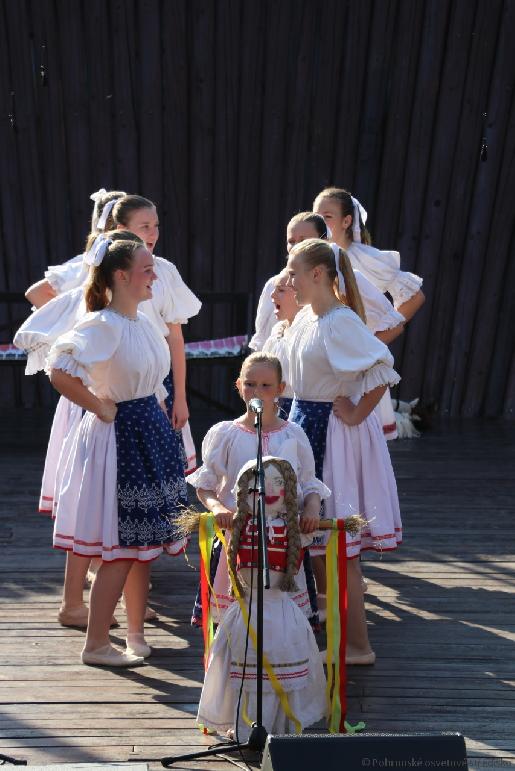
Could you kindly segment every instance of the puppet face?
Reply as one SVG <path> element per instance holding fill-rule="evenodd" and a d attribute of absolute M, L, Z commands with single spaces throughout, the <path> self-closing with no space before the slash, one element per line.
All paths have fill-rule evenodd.
<path fill-rule="evenodd" d="M 284 479 L 279 470 L 274 465 L 270 464 L 265 469 L 265 511 L 267 519 L 272 519 L 283 513 L 285 509 L 284 505 L 285 487 Z M 251 510 L 257 509 L 257 501 L 258 497 L 257 493 L 250 492 L 248 498 L 248 503 Z"/>

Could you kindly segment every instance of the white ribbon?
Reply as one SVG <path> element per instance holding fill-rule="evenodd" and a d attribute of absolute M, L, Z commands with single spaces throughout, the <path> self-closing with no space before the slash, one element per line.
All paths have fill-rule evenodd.
<path fill-rule="evenodd" d="M 118 199 L 113 199 L 106 203 L 102 211 L 102 214 L 100 218 L 97 223 L 96 228 L 99 231 L 104 231 L 106 225 L 107 219 L 111 211 L 116 203 Z M 98 202 L 94 205 L 98 207 Z"/>
<path fill-rule="evenodd" d="M 339 263 L 340 253 L 340 247 L 334 242 L 330 244 L 333 253 L 338 280 L 338 286 L 341 293 L 345 294 L 346 287 L 344 277 L 340 269 Z"/>
<path fill-rule="evenodd" d="M 94 201 L 96 205 L 99 201 L 100 201 L 107 192 L 106 189 L 102 188 L 97 191 L 91 194 L 90 196 L 90 200 Z"/>
<path fill-rule="evenodd" d="M 105 238 L 104 234 L 99 234 L 96 238 L 89 250 L 84 254 L 83 261 L 87 266 L 94 267 L 100 265 L 106 253 L 109 246 L 113 240 Z"/>
<path fill-rule="evenodd" d="M 364 226 L 366 224 L 367 216 L 368 216 L 366 211 L 359 201 L 359 200 L 351 196 L 351 201 L 352 199 L 354 209 L 352 231 L 353 229 L 353 240 L 361 243 L 361 236 L 360 217 L 361 215 L 361 220 Z"/>

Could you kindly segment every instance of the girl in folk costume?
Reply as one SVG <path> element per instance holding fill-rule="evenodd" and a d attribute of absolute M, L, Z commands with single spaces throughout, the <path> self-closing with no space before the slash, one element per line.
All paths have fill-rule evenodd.
<path fill-rule="evenodd" d="M 54 341 L 70 329 L 86 312 L 83 285 L 88 276 L 89 266 L 84 260 L 84 253 L 61 265 L 49 267 L 45 274 L 46 278 L 30 287 L 25 296 L 38 308 L 26 321 L 15 335 L 14 344 L 27 351 L 27 363 L 25 374 L 32 375 L 44 369 L 46 357 Z M 67 438 L 77 426 L 82 416 L 81 409 L 61 396 L 54 416 L 47 450 L 40 494 L 39 512 L 52 514 L 53 507 L 55 483 L 59 459 Z M 95 201 L 92 217 L 92 228 L 88 240 L 116 227 L 111 212 L 118 199 L 126 195 L 122 192 L 101 190 L 91 195 L 91 199 Z M 88 621 L 86 610 L 84 622 Z M 66 620 L 66 611 L 61 617 Z"/>
<path fill-rule="evenodd" d="M 285 383 L 285 387 L 281 397 L 279 398 L 280 416 L 287 420 L 290 412 L 293 396 L 293 391 L 289 383 L 289 350 L 287 340 L 291 325 L 300 309 L 296 302 L 293 289 L 288 283 L 289 275 L 285 268 L 275 279 L 271 298 L 274 305 L 274 313 L 277 323 L 273 326 L 269 337 L 263 345 L 263 351 L 277 357 L 281 364 L 283 379 Z"/>
<path fill-rule="evenodd" d="M 290 381 L 294 391 L 291 419 L 301 425 L 308 435 L 316 458 L 317 472 L 333 492 L 325 507 L 325 517 L 344 518 L 357 513 L 366 518 L 368 525 L 359 536 L 347 536 L 349 612 L 348 619 L 347 664 L 372 664 L 376 659 L 369 643 L 365 615 L 360 561 L 354 558 L 367 549 L 382 551 L 395 549 L 403 537 L 395 479 L 385 439 L 374 409 L 388 386 L 398 382 L 399 377 L 392 367 L 393 359 L 386 346 L 370 333 L 363 322 L 363 309 L 348 257 L 338 246 L 319 239 L 309 239 L 294 247 L 288 259 L 288 269 L 298 304 L 311 306 L 297 316 L 289 337 L 290 355 Z"/>
<path fill-rule="evenodd" d="M 94 240 L 96 232 L 89 237 L 90 252 L 79 259 L 65 264 L 67 286 L 76 286 L 56 298 L 34 313 L 25 323 L 15 337 L 15 343 L 28 351 L 27 374 L 31 374 L 44 366 L 44 361 L 50 347 L 57 337 L 70 329 L 85 312 L 83 296 L 83 281 L 98 244 Z M 181 360 L 184 350 L 180 325 L 197 313 L 201 304 L 184 283 L 174 265 L 157 256 L 154 260 L 157 278 L 151 299 L 143 301 L 140 308 L 162 332 L 178 363 L 174 371 L 174 377 L 177 381 L 179 392 L 183 392 L 184 370 Z M 118 229 L 116 234 L 111 233 L 112 240 L 126 238 L 127 222 L 137 230 L 147 246 L 153 248 L 158 237 L 155 208 L 149 200 L 138 196 L 124 196 L 114 199 L 108 193 L 105 200 L 97 198 L 92 220 L 98 228 L 113 222 Z M 60 398 L 53 423 L 46 458 L 39 509 L 50 514 L 56 507 L 55 495 L 57 470 L 64 450 L 72 441 L 73 433 L 81 419 L 81 410 L 66 399 Z M 58 618 L 62 626 L 87 627 L 88 611 L 83 600 L 83 585 L 90 561 L 68 553 L 63 599 Z M 178 426 L 178 418 L 183 419 L 185 413 L 173 414 L 173 384 L 169 373 L 165 381 L 168 393 L 166 400 L 169 417 Z M 182 431 L 189 466 L 195 466 L 195 450 L 187 422 Z M 147 611 L 147 620 L 156 616 L 150 607 Z"/>
<path fill-rule="evenodd" d="M 151 652 L 143 637 L 143 624 L 148 592 L 150 563 L 164 551 L 175 555 L 183 550 L 184 544 L 175 531 L 174 519 L 187 500 L 185 481 L 178 438 L 159 403 L 167 396 L 163 383 L 170 366 L 169 349 L 162 334 L 138 308 L 140 303 L 151 298 L 155 277 L 153 255 L 138 241 L 105 239 L 96 249 L 86 295 L 87 314 L 52 346 L 47 361 L 47 371 L 55 388 L 86 411 L 60 473 L 61 480 L 55 513 L 54 546 L 84 557 L 101 557 L 102 562 L 91 591 L 89 620 L 82 661 L 91 665 L 128 666 L 140 664 Z M 126 652 L 110 645 L 109 632 L 113 612 L 124 586 L 131 588 L 126 594 L 128 628 Z"/>
<path fill-rule="evenodd" d="M 166 384 L 168 390 L 167 407 L 173 427 L 182 430 L 188 461 L 188 469 L 192 470 L 196 466 L 195 451 L 188 422 L 189 417 L 185 391 L 185 377 L 186 369 L 183 338 L 181 325 L 200 310 L 201 304 L 184 283 L 175 266 L 163 258 L 155 256 L 155 263 L 158 280 L 155 299 L 152 306 L 148 305 L 144 310 L 165 334 L 171 353 L 172 373 Z M 108 225 L 121 230 L 127 230 L 139 236 L 152 253 L 159 237 L 159 220 L 154 203 L 144 197 L 101 190 L 91 196 L 96 201 L 92 219 L 92 233 L 108 229 Z M 46 279 L 27 290 L 26 297 L 34 302 L 50 293 L 57 294 L 65 290 L 82 286 L 87 278 L 88 268 L 81 255 L 60 266 L 50 267 L 46 274 Z M 35 294 L 37 287 L 40 294 Z"/>
<path fill-rule="evenodd" d="M 188 483 L 196 488 L 198 498 L 208 510 L 214 513 L 220 528 L 230 527 L 236 507 L 234 490 L 239 471 L 246 462 L 255 458 L 257 451 L 257 436 L 254 424 L 254 414 L 248 405 L 251 399 L 258 398 L 263 402 L 262 426 L 263 450 L 265 454 L 282 455 L 285 447 L 295 446 L 298 463 L 297 474 L 299 486 L 302 493 L 300 526 L 303 533 L 309 534 L 315 530 L 319 521 L 320 499 L 330 495 L 330 491 L 316 478 L 313 454 L 308 440 L 303 430 L 297 425 L 278 417 L 277 403 L 284 389 L 280 362 L 272 355 L 257 352 L 252 354 L 244 360 L 236 386 L 247 407 L 245 414 L 233 421 L 223 421 L 213 426 L 206 435 L 202 444 L 203 465 L 188 478 Z M 220 559 L 220 550 L 213 555 L 211 568 L 214 579 L 214 595 L 211 599 L 211 608 L 214 617 L 218 622 L 232 602 L 229 591 L 229 579 L 225 559 Z M 298 577 L 299 592 L 294 596 L 295 601 L 308 617 L 311 613 L 303 569 Z M 200 626 L 201 608 L 197 597 L 192 623 Z"/>
<path fill-rule="evenodd" d="M 320 191 L 313 204 L 313 210 L 322 215 L 332 231 L 332 240 L 347 252 L 353 268 L 361 273 L 382 293 L 387 292 L 391 295 L 395 308 L 408 323 L 424 303 L 425 298 L 421 288 L 423 279 L 412 273 L 400 270 L 400 254 L 395 251 L 382 251 L 372 246 L 370 234 L 366 228 L 367 212 L 357 199 L 347 191 L 341 188 L 331 187 Z M 394 412 L 389 393 L 386 393 L 378 406 L 387 439 L 397 438 L 397 431 Z M 392 341 L 381 338 L 387 344 Z"/>
<path fill-rule="evenodd" d="M 401 334 L 404 328 L 405 318 L 393 308 L 389 301 L 360 271 L 355 269 L 354 273 L 364 307 L 366 324 L 372 333 L 385 343 L 389 344 Z M 293 246 L 309 238 L 315 238 L 332 239 L 332 234 L 323 217 L 319 214 L 311 212 L 303 212 L 294 216 L 287 227 L 287 251 L 290 252 Z M 395 418 L 389 392 L 386 392 L 377 408 L 386 439 L 394 439 L 397 435 Z M 261 323 L 264 325 L 264 320 L 267 315 L 274 316 L 274 305 L 270 296 L 264 296 L 268 282 L 259 301 Z"/>
<path fill-rule="evenodd" d="M 360 272 L 383 293 L 388 292 L 391 296 L 396 310 L 401 313 L 405 320 L 409 321 L 424 303 L 425 298 L 421 288 L 423 281 L 419 276 L 400 269 L 400 254 L 395 251 L 383 251 L 372 246 L 370 235 L 366 227 L 367 213 L 358 200 L 342 188 L 331 187 L 320 191 L 313 204 L 313 210 L 323 216 L 332 232 L 332 240 L 346 251 L 353 267 Z"/>
<path fill-rule="evenodd" d="M 277 457 L 264 457 L 266 498 L 267 546 L 270 565 L 270 589 L 263 592 L 264 653 L 270 665 L 263 670 L 263 724 L 270 733 L 291 733 L 321 720 L 326 715 L 325 677 L 315 638 L 306 617 L 290 597 L 296 590 L 295 577 L 302 559 L 302 545 L 298 513 L 303 497 L 298 487 L 295 472 L 288 461 Z M 236 482 L 236 513 L 231 516 L 232 531 L 228 554 L 228 566 L 241 599 L 233 604 L 224 616 L 212 644 L 197 717 L 198 724 L 220 732 L 236 733 L 239 740 L 247 740 L 250 729 L 244 714 L 252 721 L 256 719 L 256 650 L 251 642 L 246 646 L 250 588 L 252 584 L 254 603 L 257 589 L 257 526 L 252 516 L 257 507 L 257 496 L 253 490 L 255 478 L 255 462 L 249 462 L 241 469 Z M 279 693 L 286 694 L 290 713 L 285 712 Z M 240 687 L 242 691 L 242 701 L 238 711 Z M 255 609 L 250 624 L 255 627 Z M 271 670 L 277 679 L 272 681 Z"/>

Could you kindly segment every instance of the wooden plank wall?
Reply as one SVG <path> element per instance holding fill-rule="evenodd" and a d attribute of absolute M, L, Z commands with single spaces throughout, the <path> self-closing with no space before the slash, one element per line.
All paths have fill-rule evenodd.
<path fill-rule="evenodd" d="M 144 194 L 158 203 L 163 227 L 158 252 L 173 260 L 193 289 L 260 291 L 265 280 L 283 264 L 286 222 L 297 210 L 308 209 L 320 188 L 333 183 L 350 188 L 364 203 L 376 246 L 400 249 L 403 266 L 424 276 L 427 303 L 394 349 L 403 378 L 399 396 L 436 401 L 442 414 L 514 416 L 515 402 L 514 202 L 515 198 L 514 0 L 227 0 L 0 0 L 0 151 L 3 157 L 0 184 L 0 288 L 18 292 L 40 276 L 47 264 L 62 261 L 81 251 L 90 215 L 89 193 L 102 186 Z M 190 331 L 194 337 L 243 332 L 230 328 L 228 310 L 206 310 Z M 16 374 L 5 378 L 1 397 L 8 403 L 36 402 L 40 393 Z M 488 159 L 479 161 L 485 111 Z"/>

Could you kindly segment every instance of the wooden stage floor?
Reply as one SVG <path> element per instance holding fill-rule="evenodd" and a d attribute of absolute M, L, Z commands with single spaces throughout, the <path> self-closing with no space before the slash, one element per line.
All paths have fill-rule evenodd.
<path fill-rule="evenodd" d="M 515 427 L 513 423 L 469 421 L 443 423 L 420 439 L 390 444 L 397 475 L 405 532 L 405 544 L 395 553 L 368 557 L 363 569 L 371 584 L 367 599 L 371 638 L 379 659 L 374 667 L 349 669 L 349 720 L 364 720 L 369 731 L 415 732 L 461 731 L 466 737 L 470 769 L 515 767 Z M 48 413 L 25 410 L 1 414 L 0 544 L 0 752 L 40 764 L 59 762 L 148 761 L 156 769 L 158 759 L 209 743 L 195 728 L 194 720 L 202 682 L 201 635 L 188 624 L 198 574 L 183 558 L 160 560 L 154 569 L 151 603 L 159 612 L 160 621 L 148 627 L 148 637 L 155 651 L 147 666 L 133 671 L 110 672 L 79 665 L 82 632 L 60 628 L 56 620 L 63 570 L 63 554 L 50 549 L 51 522 L 35 512 L 49 421 Z M 229 769 L 229 764 L 221 760 L 190 764 L 188 768 Z M 124 614 L 118 610 L 121 627 L 112 633 L 116 642 L 124 639 Z"/>

